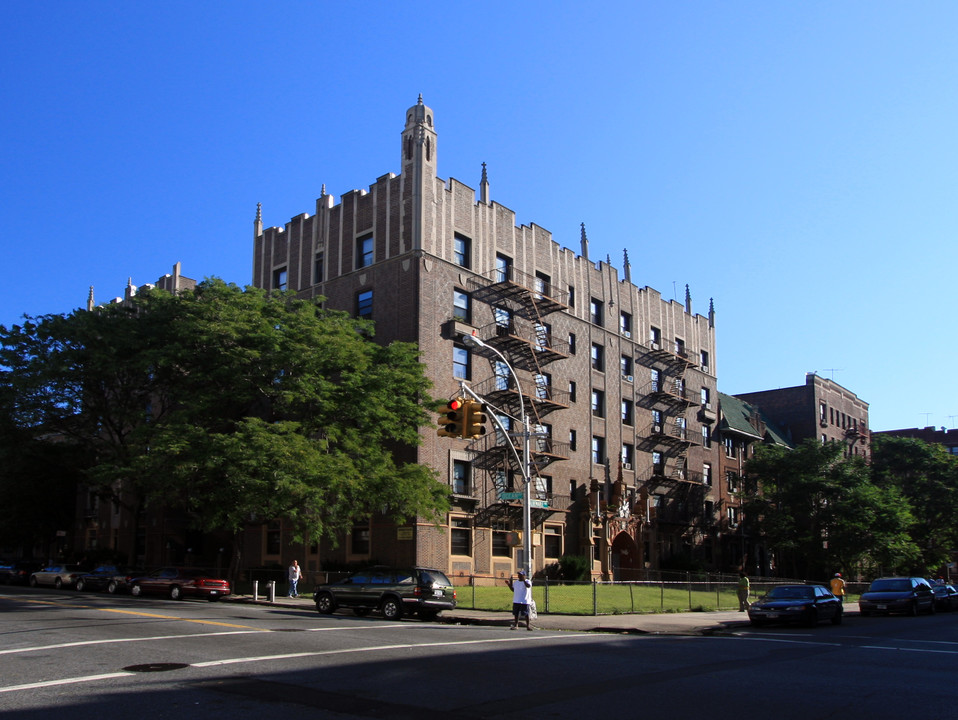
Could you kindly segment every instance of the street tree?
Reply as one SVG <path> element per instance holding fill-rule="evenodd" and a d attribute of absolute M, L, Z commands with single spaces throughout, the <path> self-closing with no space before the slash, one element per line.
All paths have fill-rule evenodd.
<path fill-rule="evenodd" d="M 913 516 L 908 532 L 922 555 L 910 571 L 922 573 L 934 573 L 952 559 L 952 554 L 958 546 L 958 457 L 949 454 L 943 446 L 925 442 L 919 439 L 876 435 L 872 447 L 872 471 L 875 482 L 882 487 L 896 489 L 909 503 Z"/>
<path fill-rule="evenodd" d="M 763 536 L 774 554 L 780 572 L 798 578 L 825 578 L 840 569 L 850 569 L 864 563 L 881 563 L 886 567 L 897 567 L 912 561 L 918 552 L 907 533 L 911 517 L 897 489 L 873 484 L 866 464 L 857 456 L 844 458 L 841 443 L 820 443 L 808 440 L 792 450 L 779 446 L 759 446 L 747 464 L 746 471 L 754 491 L 745 500 L 745 515 L 749 528 Z"/>
<path fill-rule="evenodd" d="M 419 426 L 430 423 L 428 381 L 414 345 L 406 343 L 376 344 L 372 322 L 323 308 L 322 299 L 300 300 L 291 295 L 237 287 L 212 278 L 185 292 L 146 291 L 125 302 L 71 314 L 28 318 L 22 325 L 0 328 L 0 390 L 10 401 L 10 420 L 38 440 L 53 443 L 67 438 L 91 459 L 84 475 L 92 489 L 113 500 L 183 508 L 196 526 L 240 533 L 245 527 L 282 517 L 291 521 L 300 540 L 329 538 L 378 511 L 398 521 L 416 516 L 437 520 L 448 506 L 448 494 L 430 469 L 415 462 Z"/>

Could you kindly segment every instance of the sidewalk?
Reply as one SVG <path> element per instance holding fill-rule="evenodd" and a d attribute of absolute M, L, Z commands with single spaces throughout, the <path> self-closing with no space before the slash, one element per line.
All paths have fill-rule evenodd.
<path fill-rule="evenodd" d="M 718 611 L 714 612 L 689 612 L 609 615 L 565 615 L 541 614 L 533 623 L 534 628 L 564 631 L 644 634 L 707 635 L 733 631 L 748 624 L 747 614 L 735 611 Z M 512 624 L 512 613 L 461 609 L 443 612 L 435 621 L 444 624 L 483 625 L 507 628 Z M 235 595 L 223 600 L 253 603 L 315 611 L 315 606 L 311 597 L 290 598 L 278 595 L 272 604 L 261 595 L 257 601 L 250 595 Z"/>

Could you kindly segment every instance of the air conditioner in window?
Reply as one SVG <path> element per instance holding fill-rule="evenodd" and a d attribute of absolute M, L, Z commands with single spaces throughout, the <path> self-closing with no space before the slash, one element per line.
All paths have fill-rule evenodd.
<path fill-rule="evenodd" d="M 632 470 L 632 464 L 627 462 L 626 462 L 624 463 L 623 464 L 623 468 L 626 470 Z"/>
<path fill-rule="evenodd" d="M 656 433 L 661 433 L 662 431 L 662 426 L 657 424 L 653 426 L 653 432 Z"/>
<path fill-rule="evenodd" d="M 651 345 L 651 349 L 654 350 L 658 350 L 661 348 L 660 347 L 659 343 L 656 342 L 652 342 Z"/>
<path fill-rule="evenodd" d="M 707 365 L 702 365 L 701 368 L 702 372 L 707 373 L 709 372 L 709 366 Z"/>
<path fill-rule="evenodd" d="M 629 331 L 623 330 L 622 333 L 623 336 L 627 338 L 631 338 L 631 332 Z"/>
<path fill-rule="evenodd" d="M 623 375 L 623 379 L 629 382 L 633 382 L 635 380 L 634 379 L 633 375 Z"/>
<path fill-rule="evenodd" d="M 705 408 L 710 410 L 711 408 L 712 410 L 712 406 L 711 402 L 706 402 L 704 405 Z"/>

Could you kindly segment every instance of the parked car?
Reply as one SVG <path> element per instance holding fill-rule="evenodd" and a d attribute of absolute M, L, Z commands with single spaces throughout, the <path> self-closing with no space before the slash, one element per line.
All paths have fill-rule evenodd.
<path fill-rule="evenodd" d="M 0 583 L 25 585 L 29 584 L 31 575 L 43 567 L 41 563 L 30 560 L 21 560 L 8 565 L 4 565 L 0 570 Z"/>
<path fill-rule="evenodd" d="M 819 621 L 827 620 L 836 625 L 843 621 L 843 602 L 827 588 L 819 585 L 782 585 L 771 588 L 767 594 L 748 608 L 748 616 L 752 625 L 759 626 L 774 622 L 790 623 L 795 622 L 814 627 Z"/>
<path fill-rule="evenodd" d="M 146 570 L 129 568 L 115 565 L 102 565 L 89 572 L 82 573 L 76 581 L 76 589 L 81 592 L 92 591 L 101 591 L 105 589 L 112 593 L 116 593 L 122 583 L 128 590 L 129 578 L 148 574 Z"/>
<path fill-rule="evenodd" d="M 934 598 L 935 611 L 950 611 L 958 609 L 958 589 L 951 585 L 945 584 L 939 584 L 932 587 Z"/>
<path fill-rule="evenodd" d="M 443 571 L 420 567 L 405 569 L 397 569 L 377 566 L 356 573 L 336 583 L 320 585 L 314 589 L 314 598 L 318 612 L 325 614 L 333 613 L 338 608 L 351 608 L 355 614 L 362 617 L 375 610 L 380 611 L 386 619 L 397 620 L 405 614 L 415 614 L 424 620 L 433 620 L 442 610 L 453 610 L 456 605 L 456 590 Z"/>
<path fill-rule="evenodd" d="M 52 565 L 36 571 L 31 574 L 29 582 L 30 586 L 35 587 L 43 585 L 51 585 L 57 588 L 68 587 L 74 586 L 78 577 L 82 574 L 83 570 L 80 565 L 62 565 Z"/>
<path fill-rule="evenodd" d="M 166 567 L 142 576 L 133 578 L 129 580 L 131 594 L 135 596 L 150 594 L 166 595 L 175 600 L 180 600 L 186 597 L 204 597 L 211 602 L 230 595 L 231 589 L 228 581 L 217 577 L 216 573 L 206 570 Z"/>
<path fill-rule="evenodd" d="M 860 596 L 859 603 L 860 614 L 866 616 L 875 613 L 902 613 L 916 615 L 922 612 L 935 613 L 934 593 L 928 580 L 918 577 L 889 577 L 874 580 L 867 591 Z"/>

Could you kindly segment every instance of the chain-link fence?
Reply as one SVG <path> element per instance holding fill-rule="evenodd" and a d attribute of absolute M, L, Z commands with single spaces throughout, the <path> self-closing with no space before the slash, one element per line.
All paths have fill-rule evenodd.
<path fill-rule="evenodd" d="M 738 575 L 683 573 L 662 574 L 658 579 L 638 581 L 570 582 L 536 578 L 533 584 L 533 596 L 539 613 L 589 615 L 722 610 L 738 610 Z M 495 611 L 511 611 L 512 595 L 504 579 L 473 575 L 456 577 L 458 608 Z M 806 584 L 804 580 L 760 578 L 751 580 L 750 599 L 754 601 L 765 594 L 771 587 L 784 584 Z M 846 585 L 847 601 L 855 598 L 867 585 L 860 587 L 850 582 Z"/>

